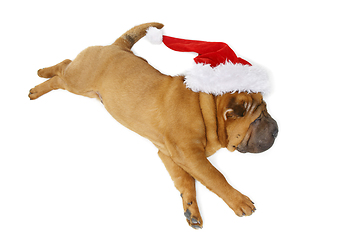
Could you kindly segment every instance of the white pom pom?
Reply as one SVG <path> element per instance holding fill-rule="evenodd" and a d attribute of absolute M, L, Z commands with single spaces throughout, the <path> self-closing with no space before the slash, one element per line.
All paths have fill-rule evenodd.
<path fill-rule="evenodd" d="M 163 39 L 163 34 L 161 29 L 157 29 L 156 27 L 149 27 L 147 30 L 146 38 L 153 44 L 161 44 Z"/>

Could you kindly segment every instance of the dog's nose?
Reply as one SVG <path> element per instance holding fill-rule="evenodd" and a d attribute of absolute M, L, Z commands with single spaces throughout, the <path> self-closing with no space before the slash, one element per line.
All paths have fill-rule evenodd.
<path fill-rule="evenodd" d="M 278 128 L 277 128 L 273 130 L 272 136 L 275 138 L 278 136 Z"/>

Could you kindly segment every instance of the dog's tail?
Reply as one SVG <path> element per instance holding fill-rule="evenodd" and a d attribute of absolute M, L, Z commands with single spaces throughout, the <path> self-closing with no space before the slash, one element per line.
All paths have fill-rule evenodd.
<path fill-rule="evenodd" d="M 155 27 L 159 29 L 163 28 L 164 25 L 160 23 L 153 22 L 151 23 L 147 23 L 136 26 L 125 33 L 113 43 L 113 45 L 117 45 L 121 47 L 125 50 L 131 50 L 132 46 L 143 37 L 146 35 L 146 30 L 150 27 Z"/>

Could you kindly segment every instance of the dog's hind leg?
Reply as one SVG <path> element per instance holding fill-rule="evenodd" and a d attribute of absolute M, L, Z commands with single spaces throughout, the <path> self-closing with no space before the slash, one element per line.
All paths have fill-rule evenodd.
<path fill-rule="evenodd" d="M 61 77 L 63 74 L 66 68 L 71 62 L 72 61 L 67 59 L 60 63 L 54 66 L 46 68 L 40 69 L 37 74 L 41 77 L 46 78 L 50 78 L 50 79 L 38 85 L 30 90 L 29 97 L 32 100 L 36 99 L 41 96 L 51 91 L 52 90 L 61 89 L 65 89 L 66 85 L 64 81 Z"/>
<path fill-rule="evenodd" d="M 60 89 L 65 89 L 64 85 L 64 81 L 58 76 L 55 76 L 50 79 L 36 86 L 30 90 L 29 95 L 30 100 L 34 100 L 47 93 L 53 90 Z"/>
<path fill-rule="evenodd" d="M 71 60 L 67 59 L 51 67 L 40 69 L 38 71 L 38 76 L 44 78 L 51 78 L 55 76 L 63 75 L 63 73 L 68 65 L 72 62 Z"/>
<path fill-rule="evenodd" d="M 168 156 L 159 151 L 158 154 L 162 160 L 174 183 L 176 188 L 180 191 L 183 203 L 184 214 L 189 225 L 195 229 L 203 228 L 203 223 L 198 207 L 196 199 L 195 179 L 185 171 L 181 168 Z"/>

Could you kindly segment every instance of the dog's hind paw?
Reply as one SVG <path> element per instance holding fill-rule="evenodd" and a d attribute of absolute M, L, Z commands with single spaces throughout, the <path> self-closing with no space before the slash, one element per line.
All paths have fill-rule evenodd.
<path fill-rule="evenodd" d="M 31 89 L 30 90 L 28 96 L 30 99 L 30 100 L 34 100 L 38 98 L 40 95 L 36 89 L 36 87 L 35 87 Z"/>

